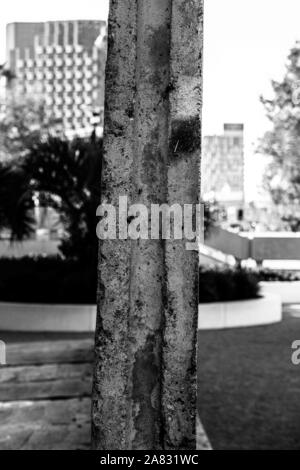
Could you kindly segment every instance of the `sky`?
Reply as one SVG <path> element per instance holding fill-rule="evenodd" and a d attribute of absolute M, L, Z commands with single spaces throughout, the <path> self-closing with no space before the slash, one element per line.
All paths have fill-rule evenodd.
<path fill-rule="evenodd" d="M 272 96 L 271 79 L 281 79 L 284 74 L 287 55 L 296 40 L 300 40 L 300 0 L 205 0 L 204 41 L 204 60 L 203 135 L 222 133 L 223 122 L 243 122 L 245 126 L 245 183 L 246 199 L 251 200 L 256 196 L 266 161 L 261 156 L 256 154 L 257 141 L 269 127 L 269 123 L 265 117 L 264 109 L 259 100 L 260 95 Z"/>
<path fill-rule="evenodd" d="M 271 93 L 270 84 L 271 79 L 282 79 L 284 72 L 284 67 L 289 50 L 300 37 L 300 0 L 205 0 L 205 16 L 204 71 L 204 133 L 218 133 L 224 121 L 244 122 L 249 135 L 254 138 L 260 135 L 261 130 L 265 125 L 263 109 L 259 101 L 259 95 Z"/>
<path fill-rule="evenodd" d="M 222 133 L 223 122 L 243 122 L 245 126 L 247 188 L 251 197 L 264 164 L 261 157 L 255 155 L 253 150 L 258 139 L 268 127 L 263 108 L 258 99 L 261 94 L 267 95 L 271 94 L 270 79 L 282 79 L 286 58 L 289 50 L 300 36 L 300 0 L 205 0 L 204 45 L 204 82 L 203 135 Z M 0 23 L 0 64 L 5 58 L 5 23 L 16 21 L 36 21 L 78 19 L 106 19 L 108 11 L 108 0 L 52 0 L 46 3 L 39 0 L 9 0 L 2 5 Z"/>

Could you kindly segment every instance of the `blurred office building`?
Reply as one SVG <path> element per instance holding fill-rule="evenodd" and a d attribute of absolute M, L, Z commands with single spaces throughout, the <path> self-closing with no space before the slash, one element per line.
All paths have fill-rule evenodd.
<path fill-rule="evenodd" d="M 25 95 L 40 95 L 44 101 L 46 115 L 48 116 L 49 120 L 61 123 L 65 130 L 78 130 L 90 127 L 93 117 L 98 116 L 100 121 L 103 121 L 104 83 L 104 75 L 106 55 L 106 21 L 89 21 L 79 20 L 77 21 L 57 21 L 41 23 L 12 23 L 7 25 L 6 40 L 7 65 L 12 73 L 16 76 L 15 83 L 21 93 Z"/>
<path fill-rule="evenodd" d="M 226 123 L 224 126 L 224 131 L 223 135 L 204 136 L 203 143 L 201 180 L 202 196 L 203 200 L 216 202 L 226 211 L 228 222 L 234 223 L 242 220 L 243 216 L 245 200 L 244 181 L 244 125 L 237 123 L 232 124 Z"/>

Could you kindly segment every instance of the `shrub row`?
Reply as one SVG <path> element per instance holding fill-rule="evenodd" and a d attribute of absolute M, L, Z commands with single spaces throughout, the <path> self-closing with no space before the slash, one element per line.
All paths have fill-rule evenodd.
<path fill-rule="evenodd" d="M 20 259 L 12 259 L 4 258 L 0 259 L 0 301 L 5 302 L 11 302 L 65 304 L 95 304 L 96 300 L 96 267 L 87 266 L 78 261 L 66 260 L 59 257 L 25 257 Z"/>
<path fill-rule="evenodd" d="M 243 269 L 227 269 L 213 268 L 215 269 L 200 268 L 199 285 L 199 303 L 207 303 L 225 301 L 232 301 L 239 300 L 254 299 L 259 297 L 259 278 L 256 273 Z"/>
<path fill-rule="evenodd" d="M 96 265 L 86 264 L 79 261 L 63 259 L 62 257 L 42 257 L 24 257 L 20 259 L 0 258 L 0 301 L 7 302 L 77 304 L 95 304 L 96 300 L 97 273 Z M 244 269 L 204 268 L 200 267 L 199 298 L 200 303 L 254 299 L 259 297 L 259 282 L 263 280 L 272 281 L 290 281 L 300 279 L 295 274 L 278 272 L 269 270 L 252 271 Z"/>

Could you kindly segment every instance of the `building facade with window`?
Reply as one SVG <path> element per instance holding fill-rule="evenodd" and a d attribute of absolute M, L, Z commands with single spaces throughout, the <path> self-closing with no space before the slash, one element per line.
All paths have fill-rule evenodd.
<path fill-rule="evenodd" d="M 16 85 L 19 92 L 25 95 L 31 95 L 40 96 L 44 103 L 46 116 L 50 121 L 62 125 L 65 130 L 76 130 L 90 128 L 93 116 L 98 115 L 100 122 L 103 121 L 104 87 L 104 77 L 106 54 L 106 23 L 102 21 L 91 21 L 79 20 L 77 21 L 58 21 L 42 23 L 12 23 L 7 25 L 6 39 L 7 64 L 16 77 Z"/>
<path fill-rule="evenodd" d="M 242 218 L 242 213 L 244 206 L 244 128 L 243 124 L 224 124 L 224 135 L 205 136 L 203 139 L 202 166 L 202 179 L 201 183 L 202 191 L 202 196 L 204 200 L 212 200 L 216 201 L 226 209 L 230 219 L 237 219 Z"/>

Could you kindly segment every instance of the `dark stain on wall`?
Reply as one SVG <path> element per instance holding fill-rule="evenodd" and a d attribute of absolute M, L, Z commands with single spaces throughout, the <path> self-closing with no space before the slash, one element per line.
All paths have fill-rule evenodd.
<path fill-rule="evenodd" d="M 154 410 L 152 402 L 152 395 L 158 383 L 159 368 L 156 362 L 155 351 L 156 341 L 154 335 L 149 335 L 146 341 L 145 346 L 136 353 L 132 379 L 133 385 L 133 394 L 132 399 L 138 407 L 138 411 L 134 421 L 136 436 L 134 444 L 134 448 L 138 449 L 145 448 L 156 448 L 158 435 L 156 427 L 159 414 L 159 410 Z"/>
<path fill-rule="evenodd" d="M 170 30 L 164 26 L 160 26 L 162 27 L 153 30 L 149 40 L 150 52 L 151 57 L 153 66 L 160 67 L 164 65 L 169 64 L 170 40 Z"/>
<path fill-rule="evenodd" d="M 157 143 L 159 139 L 159 132 L 157 128 L 152 131 L 152 134 L 150 140 L 144 147 L 143 152 L 143 164 L 142 181 L 147 187 L 149 195 L 149 200 L 151 200 L 151 203 L 160 203 L 164 201 L 165 192 L 165 188 L 163 184 L 161 184 L 163 176 L 165 172 L 164 165 L 164 158 L 162 152 L 162 150 L 158 147 Z"/>
<path fill-rule="evenodd" d="M 200 118 L 198 116 L 185 119 L 177 119 L 172 121 L 171 127 L 170 150 L 174 156 L 178 155 L 182 153 L 192 153 L 198 149 L 200 149 L 201 143 L 200 132 L 201 126 L 200 122 Z"/>

